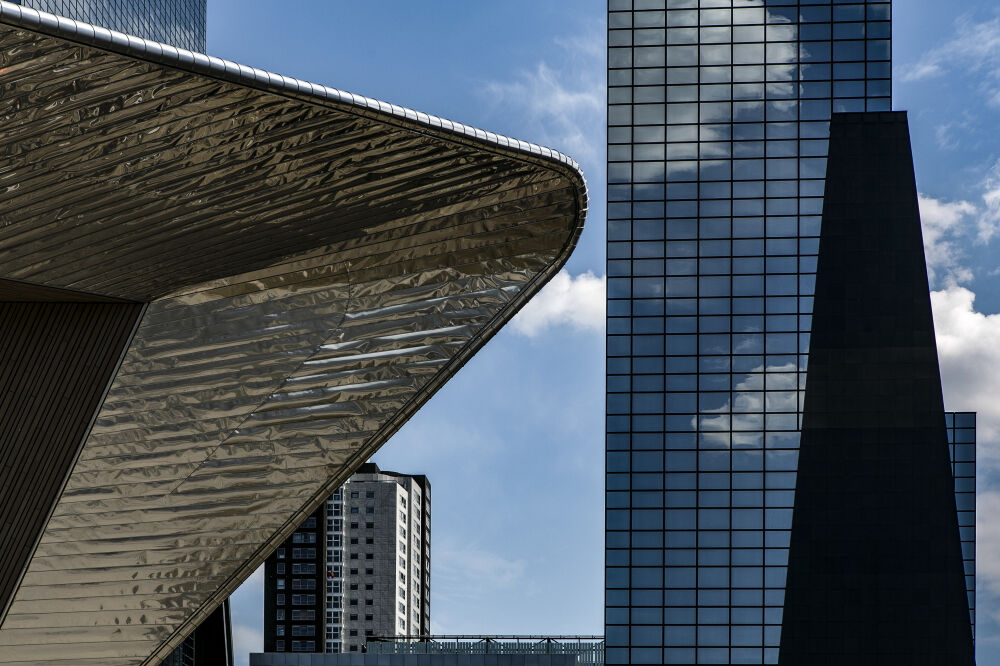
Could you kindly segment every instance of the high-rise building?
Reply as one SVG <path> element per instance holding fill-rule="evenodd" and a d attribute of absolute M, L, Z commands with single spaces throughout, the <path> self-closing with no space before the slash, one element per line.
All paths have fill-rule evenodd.
<path fill-rule="evenodd" d="M 264 606 L 265 652 L 361 652 L 367 637 L 422 636 L 430 635 L 430 485 L 424 475 L 409 475 L 380 470 L 374 463 L 366 463 L 287 539 L 266 561 Z"/>
<path fill-rule="evenodd" d="M 855 370 L 864 357 L 872 372 L 938 376 L 905 119 L 891 113 L 890 4 L 887 0 L 609 0 L 608 52 L 608 250 L 606 628 L 608 663 L 729 664 L 826 664 L 825 659 L 884 658 L 880 663 L 967 663 L 972 633 L 954 608 L 974 606 L 972 429 L 965 428 L 950 473 L 939 382 L 903 384 L 890 401 Z M 909 662 L 917 641 L 909 641 L 899 662 L 880 641 L 896 638 L 904 615 L 912 632 L 932 618 L 949 637 Z M 911 590 L 892 595 L 874 575 L 903 544 L 911 546 Z M 857 623 L 832 612 L 847 561 L 857 562 L 856 597 Z M 888 370 L 891 360 L 907 357 L 873 308 L 900 313 L 897 329 L 911 325 L 916 359 Z M 887 425 L 920 430 L 909 450 L 892 444 Z M 900 496 L 933 516 L 933 527 L 917 528 Z M 867 524 L 874 517 L 914 533 L 888 544 L 892 531 Z M 920 466 L 908 484 L 881 466 Z M 866 230 L 891 227 L 907 242 L 892 243 Z M 883 189 L 870 193 L 851 172 L 868 173 Z M 852 410 L 829 385 L 851 386 Z M 857 437 L 829 432 L 830 423 L 851 424 Z M 839 641 L 858 654 L 815 652 Z M 892 414 L 875 423 L 868 412 L 892 403 Z M 837 330 L 833 303 L 843 326 L 866 327 L 866 335 Z M 854 533 L 832 515 L 854 515 Z M 884 174 L 859 168 L 861 153 Z M 912 540 L 939 540 L 941 553 Z M 870 289 L 864 295 L 847 287 L 863 281 Z M 896 205 L 881 217 L 875 213 L 887 200 Z M 834 162 L 831 145 L 849 146 Z M 968 423 L 969 415 L 953 415 L 949 424 Z M 863 346 L 879 347 L 881 354 L 863 356 Z M 803 537 L 828 526 L 813 544 Z M 869 604 L 879 593 L 894 603 Z M 854 247 L 859 238 L 884 245 Z M 831 138 L 832 117 L 841 132 Z"/>
<path fill-rule="evenodd" d="M 15 4 L 84 22 L 109 29 L 201 53 L 206 51 L 207 0 L 12 0 Z"/>

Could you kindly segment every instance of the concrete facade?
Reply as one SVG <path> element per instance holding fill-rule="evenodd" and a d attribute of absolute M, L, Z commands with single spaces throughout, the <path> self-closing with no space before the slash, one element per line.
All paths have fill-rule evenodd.
<path fill-rule="evenodd" d="M 267 561 L 265 572 L 265 650 L 277 652 L 360 653 L 367 637 L 426 635 L 430 633 L 430 484 L 425 477 L 387 472 L 368 462 L 329 498 Z"/>

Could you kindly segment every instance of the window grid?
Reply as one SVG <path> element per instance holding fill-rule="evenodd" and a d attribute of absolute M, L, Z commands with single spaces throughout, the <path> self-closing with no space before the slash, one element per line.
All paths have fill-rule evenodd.
<path fill-rule="evenodd" d="M 972 412 L 946 413 L 946 427 L 948 436 L 949 452 L 953 476 L 967 592 L 973 633 L 975 636 L 975 559 L 976 513 L 975 495 L 976 487 L 976 414 Z"/>
<path fill-rule="evenodd" d="M 736 0 L 610 0 L 608 42 L 608 326 L 606 638 L 608 663 L 777 663 L 782 606 L 824 182 L 829 116 L 832 111 L 890 110 L 889 2 L 772 1 Z"/>
<path fill-rule="evenodd" d="M 141 37 L 202 53 L 206 50 L 206 0 L 21 0 L 17 4 Z"/>

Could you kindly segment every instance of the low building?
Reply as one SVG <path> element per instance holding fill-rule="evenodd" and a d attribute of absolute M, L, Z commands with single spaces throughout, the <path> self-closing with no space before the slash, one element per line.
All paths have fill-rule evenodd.
<path fill-rule="evenodd" d="M 604 639 L 600 636 L 462 636 L 394 636 L 369 638 L 362 653 L 328 654 L 255 653 L 250 655 L 250 666 L 458 666 L 571 666 L 575 665 L 604 666 Z"/>

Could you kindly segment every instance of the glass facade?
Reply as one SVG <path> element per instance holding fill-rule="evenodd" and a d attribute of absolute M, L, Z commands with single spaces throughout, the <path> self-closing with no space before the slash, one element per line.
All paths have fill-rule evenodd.
<path fill-rule="evenodd" d="M 66 17 L 201 53 L 206 52 L 206 24 L 207 0 L 14 0 L 16 4 Z"/>
<path fill-rule="evenodd" d="M 608 246 L 606 630 L 608 663 L 777 664 L 825 171 L 830 113 L 890 110 L 890 5 L 888 1 L 753 0 L 610 0 L 608 44 Z"/>
<path fill-rule="evenodd" d="M 975 499 L 976 483 L 976 413 L 959 412 L 945 414 L 949 446 L 949 452 L 955 487 L 955 492 L 967 592 L 973 633 L 975 629 L 975 563 L 976 507 Z"/>

